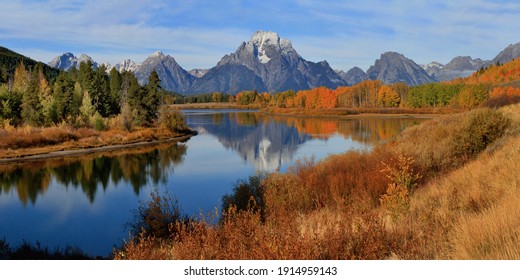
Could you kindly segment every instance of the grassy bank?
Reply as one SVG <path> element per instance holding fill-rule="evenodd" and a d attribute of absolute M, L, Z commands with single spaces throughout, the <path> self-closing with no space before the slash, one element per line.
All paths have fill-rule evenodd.
<path fill-rule="evenodd" d="M 520 157 L 520 105 L 513 105 L 498 110 L 482 109 L 439 117 L 407 129 L 398 140 L 375 148 L 370 152 L 355 151 L 331 156 L 319 162 L 304 159 L 284 174 L 274 173 L 257 180 L 242 182 L 228 198 L 232 202 L 216 224 L 200 220 L 184 220 L 162 225 L 170 234 L 157 235 L 152 231 L 139 234 L 113 255 L 121 259 L 520 259 L 519 248 L 520 213 L 517 208 L 520 189 L 519 165 Z M 161 207 L 150 207 L 156 215 L 162 213 Z"/>
<path fill-rule="evenodd" d="M 182 110 L 183 109 L 216 109 L 214 110 L 223 109 L 259 109 L 262 107 L 260 104 L 256 104 L 242 105 L 238 103 L 218 102 L 210 102 L 206 103 L 196 103 L 182 104 L 178 104 L 170 105 L 174 108 Z"/>
<path fill-rule="evenodd" d="M 36 128 L 27 126 L 28 127 L 0 129 L 0 159 L 23 159 L 29 157 L 48 155 L 58 152 L 64 156 L 69 152 L 74 155 L 83 149 L 86 153 L 90 150 L 94 151 L 104 147 L 124 148 L 126 146 L 134 146 L 139 143 L 148 143 L 165 141 L 171 139 L 193 135 L 194 132 L 188 130 L 184 131 L 172 131 L 161 128 L 137 128 L 132 131 L 128 131 L 116 128 L 103 131 L 98 131 L 88 128 L 81 128 L 77 129 L 65 127 Z"/>
<path fill-rule="evenodd" d="M 394 116 L 417 115 L 416 116 L 425 115 L 423 116 L 432 115 L 456 113 L 466 111 L 462 109 L 444 108 L 343 108 L 321 109 L 290 108 L 289 108 L 268 107 L 261 110 L 263 112 L 267 114 L 313 117 L 351 117 L 382 116 L 389 117 Z"/>

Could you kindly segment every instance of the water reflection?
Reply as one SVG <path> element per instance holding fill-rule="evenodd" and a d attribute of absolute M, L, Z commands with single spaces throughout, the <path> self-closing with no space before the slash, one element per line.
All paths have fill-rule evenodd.
<path fill-rule="evenodd" d="M 167 180 L 167 174 L 173 166 L 182 162 L 187 149 L 185 144 L 175 143 L 136 150 L 132 150 L 90 155 L 79 158 L 66 158 L 12 165 L 0 165 L 0 193 L 6 194 L 15 191 L 20 201 L 25 207 L 30 203 L 34 205 L 38 197 L 46 192 L 53 180 L 55 180 L 66 188 L 80 189 L 88 199 L 90 203 L 94 203 L 98 189 L 106 190 L 110 182 L 116 185 L 121 182 L 131 185 L 135 194 L 139 195 L 140 189 L 148 183 L 158 184 Z"/>
<path fill-rule="evenodd" d="M 349 139 L 366 147 L 395 138 L 404 128 L 420 120 L 412 118 L 370 118 L 334 119 L 276 116 L 270 116 L 255 112 L 243 112 L 239 111 L 223 112 L 212 112 L 202 113 L 198 111 L 186 111 L 185 114 L 189 125 L 203 134 L 209 134 L 215 136 L 224 147 L 238 152 L 242 159 L 254 166 L 256 171 L 265 172 L 271 172 L 280 169 L 281 165 L 292 161 L 299 146 L 313 139 L 327 140 L 341 134 L 345 139 Z"/>
<path fill-rule="evenodd" d="M 222 196 L 230 193 L 234 183 L 259 171 L 274 171 L 278 169 L 283 172 L 299 158 L 313 155 L 318 160 L 330 153 L 338 153 L 354 149 L 368 148 L 372 145 L 395 137 L 399 131 L 418 120 L 402 118 L 386 119 L 381 118 L 349 119 L 340 120 L 334 119 L 269 116 L 259 113 L 232 111 L 186 111 L 185 116 L 188 124 L 201 134 L 183 143 L 162 145 L 146 148 L 20 164 L 10 164 L 0 165 L 0 211 L 4 214 L 0 220 L 0 238 L 5 237 L 13 246 L 23 240 L 40 241 L 52 248 L 66 244 L 76 245 L 92 255 L 107 255 L 113 246 L 129 236 L 123 225 L 133 218 L 131 210 L 136 208 L 140 201 L 147 201 L 153 184 L 175 195 L 187 215 L 211 212 L 221 204 Z"/>

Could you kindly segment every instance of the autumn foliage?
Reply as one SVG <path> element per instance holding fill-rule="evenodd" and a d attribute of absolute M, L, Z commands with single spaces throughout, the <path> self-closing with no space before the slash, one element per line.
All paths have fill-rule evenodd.
<path fill-rule="evenodd" d="M 511 86 L 506 87 L 496 87 L 491 91 L 489 99 L 486 102 L 486 106 L 491 107 L 499 107 L 520 102 L 520 88 L 515 88 Z"/>
<path fill-rule="evenodd" d="M 476 72 L 472 76 L 465 78 L 455 79 L 452 83 L 477 84 L 492 84 L 496 85 L 513 81 L 520 79 L 520 60 L 517 59 L 501 65 L 498 63 L 494 65 L 491 65 L 485 69 L 482 69 Z"/>
<path fill-rule="evenodd" d="M 514 86 L 518 87 L 518 80 L 520 80 L 520 59 L 501 65 L 497 64 L 478 71 L 468 78 L 460 78 L 447 82 L 425 84 L 416 86 L 409 86 L 404 83 L 398 83 L 387 85 L 377 80 L 365 80 L 355 85 L 339 87 L 335 89 L 330 89 L 323 87 L 298 91 L 288 91 L 272 94 L 265 93 L 259 94 L 255 91 L 246 91 L 238 93 L 235 99 L 241 104 L 257 104 L 263 107 L 290 108 L 299 108 L 311 111 L 315 110 L 341 108 L 436 108 L 471 109 L 483 106 L 491 106 L 496 107 L 518 102 L 516 90 Z"/>

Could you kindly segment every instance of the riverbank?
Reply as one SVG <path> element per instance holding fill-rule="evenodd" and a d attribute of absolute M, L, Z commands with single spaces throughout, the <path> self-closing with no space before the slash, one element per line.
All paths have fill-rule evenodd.
<path fill-rule="evenodd" d="M 520 159 L 520 104 L 496 110 L 484 109 L 438 117 L 405 130 L 398 140 L 376 147 L 371 151 L 355 151 L 331 156 L 321 161 L 305 160 L 297 164 L 286 173 L 272 173 L 263 178 L 246 182 L 231 195 L 238 208 L 230 207 L 217 225 L 202 221 L 180 221 L 170 229 L 171 236 L 162 238 L 142 235 L 128 242 L 121 251 L 115 253 L 115 258 L 126 259 L 519 259 L 518 221 L 520 213 L 517 209 L 520 181 L 517 170 Z"/>
<path fill-rule="evenodd" d="M 403 108 L 344 108 L 322 109 L 287 108 L 268 107 L 260 110 L 262 112 L 266 114 L 288 116 L 313 117 L 327 117 L 350 118 L 381 117 L 389 118 L 398 117 L 407 117 L 430 118 L 444 114 L 458 113 L 466 110 L 459 109 L 439 108 L 423 108 L 419 109 Z"/>
<path fill-rule="evenodd" d="M 54 127 L 52 128 L 30 128 L 12 129 L 9 131 L 4 130 L 0 131 L 3 137 L 0 141 L 0 164 L 14 163 L 19 162 L 40 160 L 81 155 L 94 153 L 137 148 L 171 142 L 184 141 L 197 134 L 197 132 L 189 130 L 180 132 L 172 132 L 166 129 L 158 128 L 138 128 L 131 132 L 117 129 L 112 129 L 107 131 L 99 132 L 92 129 L 71 129 Z"/>
<path fill-rule="evenodd" d="M 398 117 L 406 117 L 429 118 L 440 115 L 447 114 L 458 113 L 466 111 L 465 109 L 441 108 L 343 108 L 321 109 L 296 108 L 264 107 L 259 104 L 242 105 L 238 103 L 216 103 L 211 103 L 175 104 L 171 107 L 181 110 L 195 109 L 202 110 L 221 110 L 232 109 L 259 110 L 260 113 L 271 115 L 306 117 L 353 118 L 380 117 L 389 118 Z"/>
<path fill-rule="evenodd" d="M 245 109 L 249 110 L 252 109 L 260 109 L 261 105 L 258 104 L 242 105 L 238 103 L 234 103 L 222 102 L 220 103 L 213 102 L 209 103 L 201 103 L 179 104 L 175 104 L 171 105 L 173 108 L 181 110 L 192 109 L 211 109 L 215 110 L 236 109 Z"/>

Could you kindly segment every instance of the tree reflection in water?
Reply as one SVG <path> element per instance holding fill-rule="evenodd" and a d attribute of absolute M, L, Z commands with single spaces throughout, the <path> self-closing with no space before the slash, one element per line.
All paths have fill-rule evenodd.
<path fill-rule="evenodd" d="M 99 187 L 105 191 L 111 182 L 115 185 L 123 181 L 131 184 L 136 195 L 138 195 L 142 187 L 149 183 L 157 184 L 166 181 L 169 172 L 173 172 L 173 166 L 182 162 L 187 149 L 186 145 L 181 143 L 165 144 L 152 147 L 99 154 L 86 155 L 81 157 L 54 159 L 36 162 L 31 162 L 20 164 L 0 165 L 0 194 L 6 194 L 16 191 L 19 199 L 25 208 L 29 202 L 34 205 L 38 196 L 44 194 L 50 186 L 51 181 L 55 180 L 66 188 L 80 189 L 93 204 Z"/>

